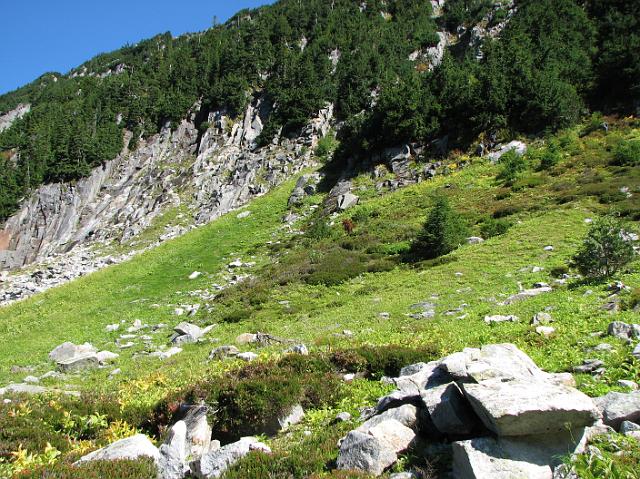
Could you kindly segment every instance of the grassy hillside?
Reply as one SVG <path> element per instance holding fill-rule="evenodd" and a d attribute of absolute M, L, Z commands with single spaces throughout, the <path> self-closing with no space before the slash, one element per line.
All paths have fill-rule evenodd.
<path fill-rule="evenodd" d="M 26 373 L 11 373 L 11 366 L 35 366 L 36 375 L 52 369 L 46 354 L 61 341 L 86 342 L 122 353 L 115 366 L 49 383 L 85 393 L 83 407 L 72 399 L 61 400 L 59 410 L 30 399 L 22 403 L 32 411 L 19 420 L 0 414 L 0 458 L 18 444 L 33 452 L 42 453 L 44 437 L 65 453 L 63 462 L 123 431 L 121 422 L 159 434 L 167 423 L 167 403 L 200 393 L 224 405 L 225 392 L 232 391 L 238 408 L 247 381 L 266 382 L 276 389 L 266 391 L 270 401 L 284 406 L 303 397 L 309 406 L 306 420 L 287 435 L 269 440 L 279 460 L 267 461 L 254 456 L 228 473 L 227 477 L 303 477 L 328 474 L 326 464 L 338 454 L 334 444 L 347 426 L 326 427 L 337 412 L 347 410 L 357 416 L 357 408 L 373 402 L 386 388 L 376 379 L 411 361 L 428 360 L 469 347 L 498 342 L 514 342 L 547 371 L 569 371 L 588 357 L 602 359 L 608 368 L 604 376 L 578 375 L 579 388 L 593 396 L 619 389 L 618 379 L 640 381 L 640 363 L 632 357 L 630 347 L 613 338 L 599 336 L 613 320 L 638 323 L 638 313 L 626 308 L 640 287 L 638 260 L 616 278 L 636 290 L 621 294 L 621 311 L 613 313 L 601 309 L 609 297 L 608 282 L 587 282 L 574 278 L 557 284 L 588 229 L 588 220 L 609 212 L 619 212 L 634 229 L 640 216 L 638 165 L 619 166 L 615 156 L 623 146 L 640 138 L 637 120 L 613 122 L 609 132 L 578 128 L 533 144 L 524 167 L 508 185 L 498 178 L 505 166 L 465 155 L 450 156 L 442 176 L 393 192 L 377 190 L 369 172 L 352 179 L 361 204 L 325 221 L 312 211 L 325 199 L 322 193 L 308 197 L 296 211 L 304 216 L 291 232 L 282 222 L 294 180 L 249 205 L 250 217 L 239 219 L 235 212 L 130 261 L 0 310 L 0 384 L 22 380 Z M 471 226 L 472 233 L 503 232 L 478 245 L 466 245 L 436 261 L 414 263 L 406 254 L 433 202 L 434 193 L 446 195 Z M 153 337 L 151 350 L 165 343 L 172 327 L 186 318 L 172 315 L 177 305 L 203 303 L 191 322 L 216 325 L 205 343 L 184 346 L 183 352 L 166 360 L 133 356 L 148 348 L 138 341 L 132 349 L 117 351 L 114 341 L 123 331 L 107 333 L 105 326 L 123 321 L 128 328 L 137 318 L 147 325 L 168 324 Z M 305 343 L 313 353 L 307 363 L 292 365 L 282 358 L 283 346 L 238 345 L 241 350 L 259 352 L 259 365 L 242 368 L 241 361 L 207 361 L 210 351 L 216 346 L 235 343 L 236 335 L 259 332 Z M 227 265 L 236 258 L 256 264 L 233 273 L 253 275 L 206 302 L 188 293 L 210 289 L 230 276 Z M 77 426 L 66 429 L 57 426 L 62 409 L 78 420 L 101 410 L 105 423 L 87 432 Z M 538 282 L 552 283 L 554 291 L 506 306 L 499 305 L 509 296 Z M 539 335 L 529 323 L 534 314 L 547 310 L 554 317 L 556 332 L 549 338 Z M 365 379 L 339 385 L 321 375 L 350 370 L 369 373 Z M 422 302 L 434 303 L 436 313 L 433 319 L 414 319 L 412 305 Z M 225 433 L 234 423 L 222 405 L 213 421 L 215 430 Z M 517 314 L 520 322 L 488 325 L 483 317 L 496 314 Z M 556 164 L 541 169 L 540 162 L 551 149 L 558 154 Z M 611 352 L 589 350 L 604 341 L 612 345 Z M 312 390 L 320 383 L 328 396 L 318 398 Z M 356 226 L 350 234 L 341 226 L 345 218 Z M 205 273 L 196 280 L 187 279 L 194 270 Z M 109 374 L 117 366 L 123 373 L 110 379 Z M 287 381 L 301 376 L 304 387 Z M 284 383 L 294 389 L 281 390 L 272 385 Z M 44 430 L 35 441 L 33 430 Z"/>

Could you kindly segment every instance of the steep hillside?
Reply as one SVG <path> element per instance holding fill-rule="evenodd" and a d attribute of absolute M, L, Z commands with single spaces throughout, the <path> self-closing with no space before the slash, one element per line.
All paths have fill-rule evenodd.
<path fill-rule="evenodd" d="M 0 98 L 0 470 L 0 478 L 272 479 L 389 477 L 395 479 L 554 478 L 640 477 L 640 269 L 638 232 L 640 183 L 640 5 L 637 1 L 521 0 L 282 0 L 271 6 L 244 12 L 207 31 L 174 38 L 168 33 L 93 59 L 66 74 L 52 73 Z"/>
<path fill-rule="evenodd" d="M 613 210 L 638 221 L 638 166 L 617 166 L 616 153 L 640 137 L 637 120 L 624 120 L 587 134 L 590 124 L 531 145 L 522 170 L 505 185 L 504 166 L 475 156 L 452 156 L 440 164 L 436 178 L 396 190 L 398 180 L 426 166 L 406 161 L 403 169 L 395 162 L 351 178 L 351 189 L 360 196 L 360 204 L 324 220 L 320 212 L 332 199 L 326 192 L 297 196 L 292 180 L 246 207 L 122 264 L 0 310 L 0 377 L 4 383 L 42 375 L 53 366 L 46 354 L 63 341 L 84 342 L 121 354 L 109 367 L 41 379 L 44 387 L 83 393 L 83 400 L 61 399 L 53 406 L 31 398 L 19 402 L 26 414 L 2 414 L 4 455 L 19 446 L 41 454 L 47 440 L 63 453 L 57 469 L 90 448 L 131 433 L 133 426 L 162 436 L 178 401 L 204 398 L 215 411 L 210 415 L 215 439 L 232 440 L 239 430 L 249 434 L 265 431 L 261 421 L 301 400 L 307 417 L 286 434 L 266 439 L 279 460 L 250 456 L 224 477 L 304 477 L 329 475 L 338 451 L 334 445 L 352 423 L 327 428 L 338 412 L 357 413 L 389 389 L 377 379 L 409 363 L 434 359 L 470 347 L 503 342 L 515 343 L 548 372 L 570 371 L 587 359 L 603 360 L 605 372 L 576 374 L 579 388 L 594 397 L 612 390 L 625 391 L 618 380 L 640 381 L 638 362 L 628 344 L 603 335 L 612 320 L 633 323 L 637 318 L 638 261 L 614 278 L 631 288 L 612 295 L 608 283 L 582 281 L 566 266 L 588 229 L 590 220 Z M 490 239 L 482 243 L 466 245 L 437 260 L 416 262 L 409 253 L 436 194 L 447 196 L 474 233 Z M 182 321 L 214 328 L 196 344 L 170 344 L 171 329 Z M 449 461 L 445 456 L 408 457 L 397 465 L 398 470 L 413 465 L 438 476 L 447 472 Z M 240 359 L 218 360 L 211 352 L 227 344 L 257 355 L 258 367 L 244 366 Z M 290 372 L 284 350 L 302 343 L 312 352 L 307 363 Z M 539 312 L 547 312 L 553 319 L 553 333 L 544 336 L 528 323 Z M 340 383 L 335 376 L 325 377 L 328 356 L 339 371 L 359 373 L 355 382 Z M 551 284 L 550 291 L 518 301 L 508 299 L 539 282 Z M 515 315 L 520 321 L 488 325 L 483 318 L 495 315 Z M 306 387 L 323 389 L 300 393 L 294 383 L 303 372 Z M 615 470 L 632 471 L 638 463 L 620 463 L 612 456 Z M 81 425 L 95 413 L 100 422 L 87 429 Z M 551 148 L 557 155 L 556 164 L 544 164 Z M 7 404 L 4 412 L 16 411 L 14 402 Z M 67 427 L 59 414 L 70 413 Z"/>

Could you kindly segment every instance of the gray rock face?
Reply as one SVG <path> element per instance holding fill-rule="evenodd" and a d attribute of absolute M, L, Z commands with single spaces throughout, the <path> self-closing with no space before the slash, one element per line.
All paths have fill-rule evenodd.
<path fill-rule="evenodd" d="M 389 467 L 397 461 L 397 456 L 390 447 L 371 435 L 356 431 L 351 431 L 342 441 L 340 448 L 340 452 L 337 461 L 337 468 L 343 470 L 355 470 L 364 472 L 375 475 L 380 475 Z"/>
<path fill-rule="evenodd" d="M 20 104 L 12 110 L 5 113 L 0 114 L 0 133 L 7 129 L 11 127 L 15 121 L 21 118 L 25 115 L 30 112 L 31 106 L 30 104 Z"/>
<path fill-rule="evenodd" d="M 627 394 L 615 392 L 612 392 L 602 397 L 594 399 L 599 410 L 602 412 L 604 424 L 612 427 L 618 431 L 623 421 L 627 421 L 636 422 L 640 421 L 640 391 L 636 391 Z"/>
<path fill-rule="evenodd" d="M 348 209 L 357 205 L 359 201 L 359 197 L 350 193 L 346 193 L 338 197 L 338 201 L 337 205 L 339 210 L 343 211 Z"/>
<path fill-rule="evenodd" d="M 418 411 L 417 407 L 411 404 L 406 404 L 399 407 L 387 410 L 369 419 L 356 429 L 359 432 L 367 433 L 372 428 L 387 420 L 394 420 L 415 431 L 418 431 Z"/>
<path fill-rule="evenodd" d="M 148 457 L 153 459 L 158 463 L 161 459 L 160 452 L 153 444 L 148 437 L 142 434 L 138 434 L 134 436 L 114 442 L 108 446 L 83 456 L 80 460 L 75 463 L 76 465 L 85 462 L 92 461 L 129 459 L 133 460 L 144 457 Z"/>
<path fill-rule="evenodd" d="M 239 441 L 207 453 L 198 460 L 191 463 L 190 467 L 193 475 L 199 479 L 216 479 L 222 476 L 226 470 L 252 451 L 261 451 L 269 454 L 272 451 L 267 446 L 256 439 L 252 437 L 245 437 Z"/>
<path fill-rule="evenodd" d="M 599 417 L 594 402 L 586 395 L 574 389 L 545 382 L 535 382 L 519 380 L 504 381 L 500 379 L 490 379 L 477 384 L 464 384 L 463 389 L 473 408 L 488 429 L 501 436 L 517 436 L 552 433 L 562 431 L 568 422 L 574 427 L 581 427 L 593 424 Z"/>

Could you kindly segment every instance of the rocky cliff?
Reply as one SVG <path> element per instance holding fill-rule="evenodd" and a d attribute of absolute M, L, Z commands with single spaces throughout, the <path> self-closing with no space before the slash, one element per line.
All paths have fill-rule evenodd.
<path fill-rule="evenodd" d="M 255 97 L 241 118 L 234 121 L 222 111 L 208 112 L 208 129 L 201 133 L 196 126 L 196 116 L 205 117 L 197 104 L 185 119 L 174 129 L 164 128 L 161 133 L 140 142 L 136 150 L 130 151 L 125 147 L 118 157 L 95 169 L 91 175 L 75 183 L 59 183 L 42 186 L 25 200 L 20 210 L 7 221 L 0 232 L 0 268 L 5 269 L 18 268 L 82 246 L 130 241 L 150 226 L 157 217 L 171 207 L 182 206 L 189 211 L 191 225 L 203 224 L 241 206 L 311 164 L 311 150 L 318 138 L 327 132 L 333 116 L 333 109 L 330 105 L 318 115 L 296 139 L 276 138 L 267 147 L 257 148 L 256 139 L 262 131 L 263 119 L 270 107 L 259 97 Z M 125 133 L 124 144 L 129 143 L 131 133 Z"/>

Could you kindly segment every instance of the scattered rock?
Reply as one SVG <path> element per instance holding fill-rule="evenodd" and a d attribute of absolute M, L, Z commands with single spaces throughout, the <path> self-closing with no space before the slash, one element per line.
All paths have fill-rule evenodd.
<path fill-rule="evenodd" d="M 151 357 L 160 358 L 158 359 L 164 360 L 182 352 L 182 348 L 177 347 L 173 347 L 165 351 L 156 351 L 150 354 Z"/>
<path fill-rule="evenodd" d="M 247 333 L 243 333 L 236 338 L 236 343 L 241 345 L 255 343 L 257 340 L 258 336 L 255 334 Z"/>
<path fill-rule="evenodd" d="M 542 325 L 547 325 L 553 322 L 555 322 L 554 321 L 552 317 L 549 313 L 544 312 L 540 312 L 536 314 L 535 314 L 532 319 L 531 321 L 531 325 L 537 326 Z"/>
<path fill-rule="evenodd" d="M 509 322 L 517 322 L 519 321 L 519 317 L 514 315 L 495 315 L 491 316 L 485 316 L 484 321 L 488 324 L 494 323 Z"/>
<path fill-rule="evenodd" d="M 229 357 L 233 357 L 237 356 L 240 352 L 237 347 L 230 345 L 222 346 L 216 348 L 210 353 L 209 358 L 210 360 L 215 359 L 224 359 Z"/>
<path fill-rule="evenodd" d="M 627 341 L 637 338 L 640 338 L 640 325 L 633 324 L 629 324 L 619 321 L 614 321 L 609 324 L 608 329 L 608 334 L 617 338 Z"/>
<path fill-rule="evenodd" d="M 585 359 L 582 365 L 573 367 L 573 371 L 577 373 L 587 374 L 592 373 L 605 365 L 603 361 L 595 359 Z"/>
<path fill-rule="evenodd" d="M 632 390 L 638 390 L 639 387 L 637 383 L 633 381 L 627 380 L 618 380 L 618 386 Z"/>
<path fill-rule="evenodd" d="M 552 292 L 552 288 L 548 286 L 544 286 L 531 289 L 526 289 L 520 292 L 509 297 L 504 301 L 503 305 L 508 305 L 537 296 L 541 294 Z"/>
<path fill-rule="evenodd" d="M 198 278 L 202 275 L 202 273 L 198 271 L 194 271 L 189 275 L 188 279 L 193 280 L 197 279 Z"/>
<path fill-rule="evenodd" d="M 305 356 L 309 355 L 309 352 L 307 348 L 304 344 L 301 344 L 293 346 L 285 351 L 287 353 L 299 354 Z"/>
<path fill-rule="evenodd" d="M 527 146 L 525 143 L 518 141 L 513 141 L 503 146 L 500 146 L 498 150 L 489 154 L 488 157 L 492 162 L 496 162 L 500 160 L 505 154 L 511 151 L 515 152 L 516 155 L 521 156 L 525 154 L 527 150 Z"/>
<path fill-rule="evenodd" d="M 475 245 L 483 243 L 485 241 L 483 238 L 479 237 L 470 237 L 468 238 L 467 239 L 467 243 L 470 245 Z"/>
<path fill-rule="evenodd" d="M 542 336 L 547 337 L 548 337 L 552 336 L 556 332 L 555 328 L 548 326 L 538 326 L 536 329 L 536 333 Z"/>
<path fill-rule="evenodd" d="M 346 412 L 342 412 L 338 414 L 337 414 L 334 420 L 334 422 L 346 422 L 351 421 L 352 417 L 350 413 Z"/>
<path fill-rule="evenodd" d="M 343 211 L 355 206 L 359 203 L 359 197 L 350 193 L 346 193 L 339 196 L 338 199 L 337 206 L 339 210 Z"/>
<path fill-rule="evenodd" d="M 99 366 L 100 362 L 98 358 L 96 352 L 77 356 L 65 360 L 59 361 L 58 360 L 57 365 L 61 372 L 66 372 L 64 373 L 80 371 L 86 369 L 95 368 Z"/>
<path fill-rule="evenodd" d="M 252 214 L 251 211 L 243 211 L 237 215 L 237 219 L 243 219 L 248 217 Z"/>
<path fill-rule="evenodd" d="M 50 360 L 57 362 L 66 361 L 81 356 L 98 353 L 97 352 L 96 348 L 89 343 L 87 343 L 80 345 L 76 345 L 70 342 L 65 342 L 57 347 L 49 353 Z"/>
<path fill-rule="evenodd" d="M 255 360 L 259 357 L 257 353 L 251 352 L 243 352 L 245 353 L 240 353 L 236 356 L 237 358 L 247 362 L 251 362 Z"/>

